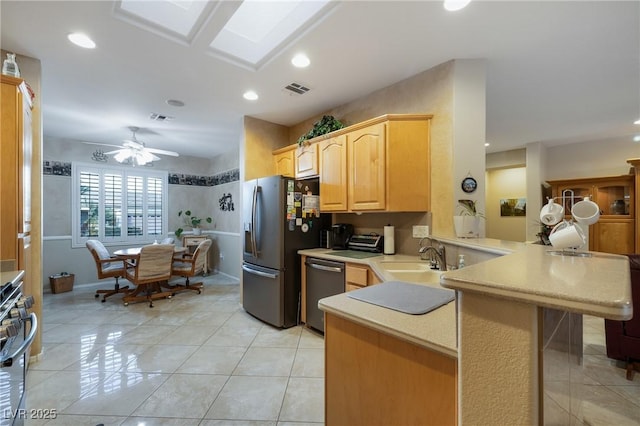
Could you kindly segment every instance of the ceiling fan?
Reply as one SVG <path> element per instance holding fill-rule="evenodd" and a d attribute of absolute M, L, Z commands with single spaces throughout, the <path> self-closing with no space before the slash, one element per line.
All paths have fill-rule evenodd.
<path fill-rule="evenodd" d="M 132 138 L 124 140 L 121 146 L 117 145 L 87 142 L 84 143 L 118 147 L 119 149 L 114 150 L 104 153 L 106 155 L 114 155 L 114 159 L 119 162 L 123 163 L 128 161 L 132 164 L 141 166 L 151 162 L 160 160 L 161 158 L 155 155 L 156 154 L 178 157 L 179 155 L 177 152 L 146 147 L 144 142 L 137 140 L 136 133 L 140 128 L 132 126 L 128 128 L 132 131 Z"/>

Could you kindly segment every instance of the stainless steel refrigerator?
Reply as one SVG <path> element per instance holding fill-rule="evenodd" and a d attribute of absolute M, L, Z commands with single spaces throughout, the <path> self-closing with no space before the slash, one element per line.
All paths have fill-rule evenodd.
<path fill-rule="evenodd" d="M 245 182 L 243 188 L 243 225 L 244 229 L 243 260 L 243 291 L 242 301 L 244 309 L 254 316 L 274 326 L 284 328 L 291 327 L 298 323 L 300 309 L 300 290 L 301 276 L 300 257 L 297 253 L 299 249 L 320 247 L 320 236 L 322 228 L 330 225 L 330 215 L 319 215 L 319 184 L 317 179 L 298 180 L 281 176 L 271 176 Z"/>

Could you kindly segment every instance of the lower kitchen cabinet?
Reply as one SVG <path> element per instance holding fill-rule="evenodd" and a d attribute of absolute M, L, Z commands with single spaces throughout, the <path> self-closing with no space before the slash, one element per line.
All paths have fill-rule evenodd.
<path fill-rule="evenodd" d="M 351 264 L 347 263 L 345 269 L 345 290 L 346 292 L 359 289 L 367 286 L 377 284 L 381 282 L 380 280 L 371 269 L 366 266 L 358 264 Z"/>
<path fill-rule="evenodd" d="M 383 333 L 329 313 L 325 313 L 325 424 L 329 426 L 336 425 L 455 425 L 457 421 L 457 363 L 455 359 Z"/>

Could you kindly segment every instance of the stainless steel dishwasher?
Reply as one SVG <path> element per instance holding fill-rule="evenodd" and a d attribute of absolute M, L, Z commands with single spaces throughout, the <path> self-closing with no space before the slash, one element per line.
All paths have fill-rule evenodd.
<path fill-rule="evenodd" d="M 306 265 L 306 324 L 311 327 L 324 333 L 324 314 L 318 307 L 318 302 L 320 299 L 345 292 L 345 264 L 342 262 L 338 262 L 314 258 L 307 258 L 305 265 Z"/>

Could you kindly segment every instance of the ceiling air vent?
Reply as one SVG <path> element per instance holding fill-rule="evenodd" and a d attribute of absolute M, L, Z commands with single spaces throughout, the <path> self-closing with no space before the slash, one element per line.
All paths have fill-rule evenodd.
<path fill-rule="evenodd" d="M 284 89 L 299 95 L 302 95 L 306 93 L 310 90 L 309 88 L 297 83 L 291 83 L 284 88 Z"/>
<path fill-rule="evenodd" d="M 151 120 L 156 121 L 162 122 L 167 121 L 173 120 L 174 117 L 164 115 L 156 113 L 151 113 L 149 117 Z"/>

